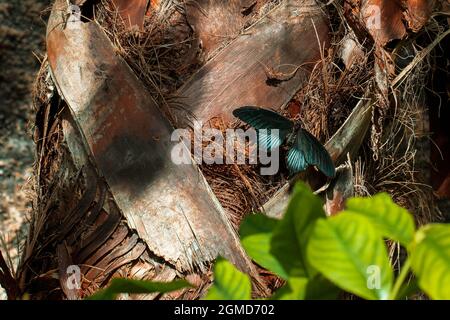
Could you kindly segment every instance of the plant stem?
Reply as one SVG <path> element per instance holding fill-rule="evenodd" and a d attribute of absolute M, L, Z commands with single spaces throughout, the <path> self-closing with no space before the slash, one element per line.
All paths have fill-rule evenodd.
<path fill-rule="evenodd" d="M 396 300 L 400 290 L 410 270 L 411 266 L 411 259 L 407 258 L 404 264 L 398 277 L 397 278 L 393 288 L 389 296 L 390 301 L 391 300 Z"/>

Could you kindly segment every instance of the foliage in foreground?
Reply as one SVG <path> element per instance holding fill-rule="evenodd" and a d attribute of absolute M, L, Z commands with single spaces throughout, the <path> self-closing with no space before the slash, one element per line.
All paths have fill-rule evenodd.
<path fill-rule="evenodd" d="M 406 210 L 395 204 L 387 194 L 380 194 L 370 198 L 352 198 L 347 203 L 347 209 L 334 217 L 327 217 L 323 209 L 321 200 L 311 192 L 307 186 L 301 183 L 295 187 L 289 206 L 282 220 L 275 220 L 261 214 L 251 215 L 244 220 L 240 228 L 241 241 L 248 254 L 255 262 L 284 279 L 287 283 L 273 295 L 270 299 L 336 299 L 342 290 L 370 300 L 406 299 L 421 289 L 432 299 L 450 299 L 450 226 L 443 224 L 430 224 L 417 230 L 412 215 Z M 249 276 L 239 271 L 230 263 L 219 258 L 214 267 L 214 282 L 205 299 L 251 300 L 251 284 Z M 402 265 L 401 272 L 396 276 L 387 254 L 386 239 L 396 241 L 409 253 Z M 136 284 L 147 282 L 121 279 L 121 287 L 114 283 L 107 289 L 93 297 L 99 299 L 112 299 L 115 294 L 123 292 L 136 292 Z M 188 283 L 157 284 L 147 283 L 152 292 L 166 292 L 179 289 Z M 408 281 L 411 270 L 415 276 L 415 280 Z M 148 285 L 137 285 L 142 289 Z M 134 285 L 128 288 L 127 283 Z"/>

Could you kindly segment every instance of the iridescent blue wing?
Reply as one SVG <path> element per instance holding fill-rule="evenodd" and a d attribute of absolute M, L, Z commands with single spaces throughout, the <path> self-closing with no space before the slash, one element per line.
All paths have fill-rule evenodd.
<path fill-rule="evenodd" d="M 279 148 L 283 143 L 289 131 L 279 130 L 278 135 L 274 129 L 258 129 L 257 133 L 258 139 L 258 145 L 266 150 L 273 150 Z"/>
<path fill-rule="evenodd" d="M 335 177 L 335 166 L 329 154 L 325 148 L 314 136 L 304 129 L 300 129 L 297 135 L 295 143 L 288 154 L 287 165 L 292 174 L 305 170 L 309 165 L 315 166 L 328 177 Z"/>
<path fill-rule="evenodd" d="M 256 129 L 257 129 L 259 145 L 269 150 L 275 149 L 281 146 L 288 134 L 292 131 L 294 124 L 288 119 L 275 112 L 257 107 L 247 106 L 233 110 L 233 115 Z M 275 134 L 274 129 L 279 129 L 279 135 Z"/>
<path fill-rule="evenodd" d="M 238 108 L 233 111 L 233 115 L 243 121 L 247 123 L 253 127 L 257 129 L 277 129 L 292 130 L 294 125 L 293 122 L 281 115 L 273 111 L 257 107 L 249 106 Z"/>
<path fill-rule="evenodd" d="M 309 165 L 306 161 L 306 160 L 302 151 L 300 150 L 295 146 L 293 146 L 289 151 L 287 155 L 287 166 L 289 170 L 290 173 L 293 174 L 306 170 Z"/>

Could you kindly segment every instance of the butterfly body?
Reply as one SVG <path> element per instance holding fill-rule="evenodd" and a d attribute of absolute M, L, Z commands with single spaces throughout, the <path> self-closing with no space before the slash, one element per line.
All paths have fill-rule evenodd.
<path fill-rule="evenodd" d="M 291 133 L 288 134 L 285 140 L 285 144 L 288 149 L 291 149 L 295 144 L 297 137 L 297 136 L 302 128 L 303 127 L 299 124 L 295 124 Z"/>
<path fill-rule="evenodd" d="M 248 106 L 233 110 L 233 115 L 258 130 L 258 142 L 260 146 L 270 150 L 274 150 L 282 146 L 286 146 L 288 152 L 286 160 L 289 171 L 293 174 L 306 170 L 310 166 L 315 166 L 328 177 L 334 177 L 335 173 L 335 168 L 330 156 L 322 144 L 299 123 L 295 123 L 273 111 L 256 107 Z M 274 129 L 278 130 L 278 136 L 272 132 Z"/>

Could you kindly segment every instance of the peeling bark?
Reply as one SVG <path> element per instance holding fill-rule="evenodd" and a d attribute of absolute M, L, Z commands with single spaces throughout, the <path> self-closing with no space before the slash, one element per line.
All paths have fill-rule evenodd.
<path fill-rule="evenodd" d="M 62 23 L 54 13 L 50 20 L 47 39 L 49 62 L 55 82 L 69 107 L 100 176 L 105 179 L 120 210 L 125 216 L 129 225 L 139 234 L 153 253 L 167 261 L 181 271 L 204 270 L 206 265 L 220 254 L 229 259 L 244 271 L 254 274 L 252 265 L 246 256 L 222 209 L 207 185 L 199 170 L 192 165 L 176 166 L 170 158 L 172 128 L 141 84 L 123 60 L 115 55 L 112 44 L 96 24 L 79 22 L 64 30 L 57 28 Z"/>
<path fill-rule="evenodd" d="M 232 111 L 239 106 L 254 105 L 279 110 L 289 102 L 301 86 L 307 81 L 309 73 L 321 59 L 321 50 L 325 50 L 329 46 L 328 27 L 323 13 L 314 1 L 310 0 L 297 1 L 293 0 L 287 0 L 278 7 L 274 9 L 264 18 L 255 25 L 247 30 L 198 71 L 178 92 L 182 102 L 188 111 L 198 119 L 205 122 L 215 117 L 221 117 L 226 123 L 233 120 Z M 271 81 L 267 71 L 271 69 L 287 74 L 293 74 L 285 81 Z"/>
<path fill-rule="evenodd" d="M 112 0 L 113 3 L 116 9 L 123 20 L 128 29 L 131 29 L 136 26 L 139 30 L 143 30 L 145 14 L 150 1 L 146 0 Z"/>

